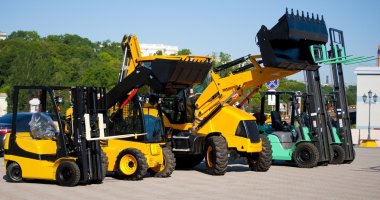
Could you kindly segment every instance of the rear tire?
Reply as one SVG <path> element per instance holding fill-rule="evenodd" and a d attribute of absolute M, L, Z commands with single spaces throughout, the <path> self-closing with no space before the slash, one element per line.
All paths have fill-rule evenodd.
<path fill-rule="evenodd" d="M 117 173 L 119 177 L 128 180 L 136 181 L 137 180 L 142 180 L 145 175 L 146 175 L 148 168 L 148 166 L 145 155 L 139 150 L 134 148 L 129 148 L 120 152 L 117 158 L 116 165 L 117 169 Z"/>
<path fill-rule="evenodd" d="M 317 148 L 312 143 L 304 142 L 297 145 L 295 150 L 293 153 L 293 160 L 299 168 L 312 168 L 316 166 L 317 166 L 319 158 L 319 153 Z"/>
<path fill-rule="evenodd" d="M 66 186 L 71 187 L 77 185 L 80 179 L 80 170 L 78 166 L 75 162 L 71 161 L 62 161 L 59 165 L 56 172 L 56 180 L 58 184 L 62 186 Z"/>
<path fill-rule="evenodd" d="M 6 169 L 6 173 L 7 177 L 10 182 L 22 182 L 22 172 L 21 168 L 18 163 L 14 162 L 11 162 Z"/>
<path fill-rule="evenodd" d="M 260 136 L 262 143 L 262 152 L 258 153 L 255 153 L 251 154 L 247 157 L 250 169 L 253 171 L 262 172 L 268 171 L 271 166 L 272 162 L 272 151 L 270 142 L 267 136 L 260 134 Z"/>
<path fill-rule="evenodd" d="M 176 161 L 175 157 L 170 148 L 166 147 L 164 147 L 162 148 L 163 156 L 163 161 L 162 165 L 163 169 L 162 170 L 161 166 L 156 169 L 150 169 L 151 172 L 154 176 L 155 177 L 163 178 L 170 177 L 170 176 L 174 170 L 176 165 Z M 161 168 L 161 172 L 160 170 Z"/>
<path fill-rule="evenodd" d="M 329 163 L 332 164 L 342 164 L 344 162 L 345 154 L 343 147 L 339 145 L 335 144 L 333 146 L 332 144 L 333 153 L 333 157 L 330 161 Z"/>
<path fill-rule="evenodd" d="M 175 156 L 176 160 L 176 169 L 190 169 L 196 166 L 201 163 L 204 158 L 204 155 L 202 154 L 198 154 L 200 155 L 195 155 Z"/>
<path fill-rule="evenodd" d="M 208 169 L 208 172 L 213 175 L 223 175 L 226 173 L 228 162 L 228 150 L 227 143 L 223 137 L 219 136 L 212 136 L 207 139 L 207 141 L 205 151 L 205 158 L 206 162 L 205 162 Z"/>

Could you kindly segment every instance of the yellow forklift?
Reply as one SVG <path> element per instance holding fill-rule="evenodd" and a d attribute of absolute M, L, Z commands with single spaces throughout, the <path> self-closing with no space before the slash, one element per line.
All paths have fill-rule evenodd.
<path fill-rule="evenodd" d="M 106 128 L 107 112 L 104 106 L 106 102 L 100 103 L 99 98 L 105 97 L 105 88 L 85 87 L 64 87 L 32 86 L 15 86 L 13 89 L 13 101 L 12 132 L 7 134 L 5 145 L 4 165 L 6 169 L 6 176 L 8 181 L 15 182 L 20 182 L 24 179 L 37 179 L 55 181 L 60 185 L 65 186 L 76 186 L 79 182 L 84 184 L 91 183 L 101 183 L 106 175 L 106 170 L 108 163 L 107 158 L 100 148 L 100 140 L 106 140 L 110 138 L 134 137 L 134 134 L 128 134 L 109 137 Z M 36 105 L 29 106 L 30 97 L 34 97 L 40 102 Z M 65 118 L 65 113 L 66 109 L 71 110 L 71 117 Z M 62 100 L 64 96 L 67 100 L 64 104 Z"/>

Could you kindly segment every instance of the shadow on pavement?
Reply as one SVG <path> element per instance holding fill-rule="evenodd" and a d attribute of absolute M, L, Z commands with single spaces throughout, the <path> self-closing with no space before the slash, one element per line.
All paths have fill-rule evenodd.
<path fill-rule="evenodd" d="M 363 168 L 355 170 L 352 171 L 357 171 L 372 172 L 380 172 L 380 166 L 372 166 L 374 167 Z"/>

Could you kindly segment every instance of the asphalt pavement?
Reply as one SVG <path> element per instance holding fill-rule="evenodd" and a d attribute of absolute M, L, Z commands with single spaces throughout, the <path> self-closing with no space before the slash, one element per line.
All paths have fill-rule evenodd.
<path fill-rule="evenodd" d="M 206 174 L 206 169 L 203 162 L 193 170 L 177 170 L 168 178 L 158 178 L 148 177 L 140 181 L 128 181 L 115 179 L 107 176 L 103 184 L 81 185 L 74 187 L 60 187 L 53 182 L 37 181 L 28 181 L 21 183 L 10 183 L 5 180 L 5 170 L 3 164 L 3 158 L 0 158 L 0 200 L 10 199 L 14 200 L 19 199 L 37 200 L 46 199 L 85 199 L 89 200 L 136 199 L 142 200 L 147 199 L 183 200 L 192 199 L 202 200 L 223 199 L 235 200 L 256 199 L 330 199 L 380 199 L 380 148 L 369 149 L 365 148 L 356 148 L 356 160 L 350 164 L 322 166 L 310 169 L 301 169 L 286 163 L 278 163 L 273 165 L 268 172 L 253 172 L 249 170 L 248 166 L 238 162 L 229 165 L 227 173 L 223 176 L 213 176 Z"/>

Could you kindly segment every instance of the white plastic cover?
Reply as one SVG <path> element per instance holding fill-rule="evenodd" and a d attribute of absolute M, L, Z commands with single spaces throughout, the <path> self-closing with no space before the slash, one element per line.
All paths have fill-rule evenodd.
<path fill-rule="evenodd" d="M 54 123 L 51 117 L 45 113 L 37 112 L 32 115 L 31 120 L 29 123 L 30 128 L 31 132 L 31 137 L 35 139 L 46 139 L 55 140 L 57 131 L 54 125 Z"/>

